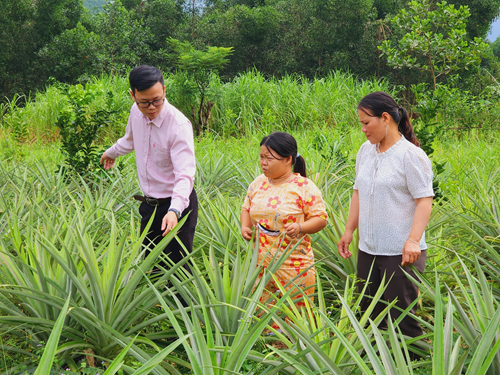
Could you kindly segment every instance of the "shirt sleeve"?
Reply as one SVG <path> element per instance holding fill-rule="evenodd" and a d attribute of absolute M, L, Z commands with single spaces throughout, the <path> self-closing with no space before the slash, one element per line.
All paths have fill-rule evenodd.
<path fill-rule="evenodd" d="M 404 165 L 407 185 L 411 195 L 415 199 L 434 196 L 433 185 L 433 179 L 432 164 L 429 158 L 421 148 L 413 147 L 406 152 L 404 159 Z"/>
<path fill-rule="evenodd" d="M 170 207 L 182 212 L 189 206 L 189 197 L 193 188 L 196 165 L 194 149 L 194 138 L 191 124 L 189 122 L 177 125 L 174 134 L 174 138 L 171 147 L 171 155 L 173 167 L 174 181 L 174 185 Z"/>
<path fill-rule="evenodd" d="M 132 121 L 131 119 L 134 114 L 134 108 L 132 108 L 129 117 L 124 136 L 118 140 L 115 144 L 105 151 L 106 155 L 110 158 L 115 159 L 120 156 L 122 156 L 134 151 L 134 147 L 132 125 Z"/>
<path fill-rule="evenodd" d="M 355 182 L 353 188 L 354 190 L 358 190 L 357 178 L 360 164 L 364 151 L 366 143 L 366 141 L 360 148 L 357 154 L 355 167 L 356 177 Z"/>
<path fill-rule="evenodd" d="M 307 185 L 304 185 L 303 198 L 303 208 L 305 221 L 309 220 L 310 218 L 317 217 L 327 220 L 327 216 L 326 207 L 320 190 L 312 181 L 308 179 Z"/>
<path fill-rule="evenodd" d="M 243 206 L 242 207 L 242 211 L 243 209 L 249 211 L 250 211 L 251 206 L 252 202 L 252 199 L 254 195 L 255 187 L 257 183 L 257 182 L 260 178 L 261 177 L 257 177 L 249 186 L 249 187 L 247 190 L 247 194 L 244 200 Z"/>
<path fill-rule="evenodd" d="M 252 200 L 255 195 L 255 192 L 258 188 L 260 186 L 264 183 L 265 183 L 265 177 L 262 176 L 264 175 L 260 175 L 254 180 L 252 182 L 248 187 L 247 192 L 247 194 L 244 201 L 243 202 L 242 210 L 245 210 L 250 211 L 250 209 L 252 205 Z"/>
<path fill-rule="evenodd" d="M 242 208 L 242 210 L 250 211 L 251 203 L 251 193 L 249 189 L 247 192 L 246 198 L 245 196 L 244 202 Z"/>

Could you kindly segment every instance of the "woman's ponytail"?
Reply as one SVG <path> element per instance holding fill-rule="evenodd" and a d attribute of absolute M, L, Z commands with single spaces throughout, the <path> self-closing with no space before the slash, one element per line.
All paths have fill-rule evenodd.
<path fill-rule="evenodd" d="M 307 177 L 306 172 L 306 166 L 305 159 L 300 155 L 298 155 L 295 159 L 295 161 L 293 171 L 294 173 L 298 173 L 302 176 L 305 177 Z"/>
<path fill-rule="evenodd" d="M 401 117 L 398 124 L 398 128 L 399 130 L 407 140 L 415 145 L 415 146 L 420 147 L 420 143 L 415 134 L 407 110 L 403 107 L 399 107 L 399 109 L 401 113 Z"/>

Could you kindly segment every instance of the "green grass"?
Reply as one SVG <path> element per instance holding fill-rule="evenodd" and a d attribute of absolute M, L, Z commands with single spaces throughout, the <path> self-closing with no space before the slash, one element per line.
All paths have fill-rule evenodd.
<path fill-rule="evenodd" d="M 40 365 L 76 374 L 87 361 L 85 350 L 92 349 L 99 371 L 111 372 L 173 374 L 198 373 L 272 374 L 276 373 L 403 374 L 453 373 L 496 374 L 500 368 L 500 287 L 499 161 L 500 143 L 496 135 L 476 132 L 461 138 L 446 135 L 434 140 L 435 159 L 447 163 L 439 183 L 447 200 L 435 205 L 427 234 L 430 247 L 427 268 L 421 282 L 422 301 L 416 315 L 426 332 L 420 344 L 430 358 L 406 366 L 408 345 L 395 326 L 383 333 L 356 310 L 359 302 L 351 277 L 355 272 L 355 262 L 342 260 L 337 254 L 336 243 L 345 225 L 354 176 L 355 154 L 365 139 L 356 120 L 355 105 L 360 96 L 384 83 L 354 81 L 350 76 L 335 74 L 321 81 L 303 82 L 299 77 L 268 81 L 256 73 L 250 73 L 225 84 L 214 82 L 213 95 L 217 98 L 212 125 L 214 131 L 196 140 L 197 173 L 195 184 L 201 204 L 193 256 L 186 260 L 196 272 L 190 277 L 177 267 L 152 284 L 144 275 L 155 260 L 154 255 L 141 262 L 137 206 L 129 197 L 139 191 L 133 155 L 118 159 L 121 168 L 108 173 L 99 172 L 82 179 L 61 172 L 62 157 L 53 123 L 57 110 L 43 94 L 23 110 L 28 132 L 10 127 L 5 117 L 21 119 L 16 107 L 3 118 L 0 139 L 0 323 L 0 372 L 33 371 Z M 257 269 L 254 251 L 239 234 L 239 214 L 247 186 L 260 172 L 258 163 L 259 143 L 263 136 L 275 130 L 290 131 L 298 141 L 300 154 L 305 158 L 309 175 L 323 192 L 330 218 L 327 228 L 312 238 L 319 270 L 316 302 L 303 311 L 296 311 L 285 293 L 274 309 L 255 317 L 259 290 L 251 290 Z M 124 78 L 104 78 L 93 83 L 96 92 L 104 92 L 105 83 L 115 91 L 115 112 L 126 111 L 130 103 Z M 123 130 L 122 122 L 102 130 L 101 143 L 112 143 Z M 282 332 L 274 331 L 274 337 L 262 334 L 271 319 L 281 324 Z M 276 338 L 286 344 L 285 350 L 270 346 Z M 98 109 L 106 100 L 99 94 L 93 104 Z M 177 292 L 190 304 L 187 308 L 180 304 Z M 70 305 L 61 327 L 62 317 L 67 299 Z M 173 284 L 169 290 L 161 283 L 168 278 Z M 61 328 L 59 335 L 50 335 L 53 328 Z M 175 90 L 168 78 L 167 90 Z M 161 244 L 153 253 L 161 253 Z"/>
<path fill-rule="evenodd" d="M 216 317 L 237 316 L 251 307 L 244 305 L 237 310 L 230 301 L 225 314 L 219 305 L 227 297 L 234 267 L 250 267 L 236 256 L 249 252 L 239 233 L 238 217 L 246 187 L 259 172 L 258 161 L 259 142 L 263 133 L 255 132 L 247 137 L 230 139 L 209 135 L 195 141 L 198 166 L 196 182 L 201 208 L 195 244 L 196 283 L 188 282 L 185 275 L 175 272 L 174 287 L 187 293 L 184 298 L 193 302 L 195 314 L 178 305 L 167 290 L 160 301 L 143 280 L 136 285 L 136 293 L 148 293 L 145 304 L 126 327 L 81 297 L 95 295 L 100 286 L 110 281 L 111 269 L 107 259 L 122 246 L 114 233 L 121 233 L 125 245 L 122 249 L 130 255 L 137 237 L 138 215 L 135 205 L 127 198 L 139 191 L 133 155 L 119 160 L 123 167 L 96 184 L 82 180 L 65 181 L 56 171 L 61 158 L 56 145 L 3 143 L 24 152 L 10 159 L 4 150 L 0 207 L 2 260 L 11 266 L 2 268 L 0 294 L 8 293 L 9 300 L 31 308 L 18 310 L 2 301 L 3 343 L 0 367 L 36 363 L 43 353 L 37 346 L 39 342 L 48 342 L 48 330 L 23 326 L 20 313 L 28 319 L 35 313 L 44 319 L 43 328 L 54 324 L 66 298 L 56 285 L 65 285 L 64 273 L 59 269 L 68 255 L 55 262 L 56 251 L 78 254 L 74 280 L 82 280 L 71 300 L 69 318 L 60 336 L 60 346 L 74 342 L 65 360 L 59 349 L 56 359 L 75 369 L 87 360 L 80 354 L 84 347 L 89 347 L 108 363 L 114 360 L 124 346 L 139 334 L 123 364 L 122 369 L 138 369 L 168 346 L 162 343 L 162 337 L 172 339 L 189 334 L 196 335 L 178 345 L 162 364 L 176 363 L 173 374 L 195 360 L 207 366 L 229 366 L 233 369 L 259 368 L 262 373 L 272 373 L 272 367 L 287 374 L 297 370 L 306 373 L 325 366 L 332 371 L 338 367 L 347 372 L 349 361 L 367 362 L 362 347 L 390 340 L 398 340 L 397 329 L 387 339 L 366 323 L 356 326 L 359 318 L 349 314 L 349 309 L 355 311 L 356 301 L 346 277 L 356 271 L 354 265 L 341 262 L 336 253 L 336 225 L 342 228 L 347 218 L 339 212 L 347 210 L 354 175 L 353 164 L 355 153 L 364 139 L 358 128 L 343 132 L 326 128 L 293 132 L 299 143 L 299 151 L 306 159 L 309 174 L 322 190 L 332 218 L 323 233 L 313 238 L 316 255 L 330 257 L 318 266 L 324 301 L 310 308 L 314 320 L 284 307 L 279 311 L 267 312 L 279 320 L 286 316 L 296 325 L 282 340 L 290 344 L 288 352 L 268 347 L 252 325 L 241 332 L 238 325 L 220 326 L 214 324 Z M 434 341 L 436 293 L 438 285 L 443 301 L 441 314 L 447 317 L 449 294 L 464 311 L 459 319 L 450 320 L 452 336 L 446 336 L 446 327 L 439 328 L 445 335 L 439 350 L 448 350 L 447 342 L 460 343 L 452 367 L 465 355 L 465 369 L 471 364 L 479 369 L 487 358 L 474 355 L 474 350 L 481 350 L 480 338 L 458 340 L 457 331 L 467 335 L 467 318 L 479 333 L 495 322 L 499 295 L 493 281 L 483 278 L 476 297 L 490 304 L 481 313 L 464 293 L 477 274 L 485 273 L 494 281 L 500 273 L 500 264 L 486 251 L 479 238 L 496 236 L 494 216 L 480 210 L 498 208 L 498 201 L 491 201 L 491 191 L 498 186 L 498 175 L 488 173 L 498 167 L 498 159 L 479 156 L 497 154 L 500 143 L 488 138 L 477 138 L 472 147 L 459 146 L 449 140 L 437 142 L 436 158 L 449 163 L 442 182 L 449 201 L 435 207 L 429 231 L 430 257 L 427 277 L 430 286 L 423 288 L 423 306 L 418 313 L 429 339 Z M 401 352 L 380 348 L 392 361 L 370 362 L 382 371 L 401 367 L 406 355 L 403 346 Z M 103 278 L 92 287 L 84 261 L 93 252 L 96 257 L 92 262 Z M 230 332 L 239 333 L 246 340 L 254 340 L 250 351 L 226 341 Z M 423 373 L 432 366 L 428 361 L 414 364 L 413 374 Z M 223 276 L 209 273 L 218 262 L 229 265 Z M 229 354 L 235 350 L 245 356 L 246 362 L 232 362 Z M 91 325 L 81 320 L 84 307 L 95 316 Z M 78 343 L 78 327 L 85 327 L 87 344 Z M 313 357 L 303 357 L 299 344 L 311 347 Z M 192 353 L 196 343 L 206 349 L 205 357 Z M 38 294 L 52 303 L 50 309 L 40 300 L 28 302 Z M 226 362 L 219 362 L 211 353 L 228 353 Z M 334 347 L 337 354 L 332 363 L 321 353 L 331 353 Z M 127 268 L 124 257 L 121 263 L 112 262 L 123 273 Z M 164 301 L 167 305 L 160 314 L 153 308 Z M 314 328 L 316 319 L 327 319 L 327 324 Z M 254 352 L 255 347 L 271 356 L 267 359 Z M 329 337 L 347 340 L 339 347 Z M 19 284 L 27 286 L 28 295 L 20 294 Z M 359 331 L 356 339 L 349 333 L 355 326 Z M 482 255 L 475 264 L 471 252 Z M 333 314 L 326 314 L 326 306 L 334 306 Z M 173 317 L 180 320 L 177 328 L 171 324 Z M 251 299 L 253 295 L 245 295 L 240 301 Z M 109 333 L 99 336 L 97 329 Z M 118 297 L 127 291 L 116 290 Z M 465 263 L 457 263 L 459 254 Z M 468 271 L 470 280 L 462 279 Z M 486 335 L 484 340 L 498 340 Z M 350 324 L 340 323 L 349 317 Z M 449 292 L 442 293 L 446 283 Z M 9 317 L 17 310 L 17 318 Z M 337 145 L 325 150 L 325 145 Z"/>
<path fill-rule="evenodd" d="M 256 132 L 270 132 L 276 127 L 293 131 L 329 127 L 336 127 L 346 130 L 357 122 L 356 104 L 364 95 L 376 90 L 390 90 L 385 82 L 376 80 L 366 81 L 358 81 L 351 75 L 340 73 L 334 73 L 322 79 L 308 80 L 302 77 L 287 76 L 280 80 L 274 78 L 266 79 L 257 72 L 250 72 L 239 76 L 230 82 L 224 83 L 213 77 L 209 91 L 209 99 L 215 103 L 213 107 L 210 128 L 215 134 L 227 136 L 238 135 L 247 136 Z M 3 115 L 0 119 L 0 128 L 4 133 L 11 134 L 16 141 L 21 143 L 39 141 L 53 142 L 58 139 L 58 131 L 54 125 L 62 108 L 68 105 L 65 85 L 55 84 L 47 87 L 45 91 L 37 93 L 33 98 L 20 98 L 3 105 L 0 111 Z M 128 111 L 133 102 L 130 97 L 127 78 L 111 76 L 90 79 L 86 84 L 86 90 L 96 94 L 89 106 L 94 110 L 105 109 L 117 114 L 100 132 L 101 141 L 105 143 L 117 137 L 123 130 L 126 124 Z M 180 108 L 190 118 L 192 109 L 184 103 L 186 99 L 178 88 L 176 77 L 170 75 L 165 77 L 166 96 L 169 101 Z"/>

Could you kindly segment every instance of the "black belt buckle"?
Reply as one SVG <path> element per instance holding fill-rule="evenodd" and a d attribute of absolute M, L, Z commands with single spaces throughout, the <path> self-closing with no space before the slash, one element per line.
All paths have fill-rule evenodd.
<path fill-rule="evenodd" d="M 159 205 L 159 201 L 155 198 L 153 198 L 145 196 L 146 203 L 150 205 L 151 206 L 157 206 Z"/>

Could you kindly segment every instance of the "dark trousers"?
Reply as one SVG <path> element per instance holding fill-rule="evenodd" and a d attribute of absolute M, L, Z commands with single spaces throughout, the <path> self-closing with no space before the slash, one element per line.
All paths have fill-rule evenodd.
<path fill-rule="evenodd" d="M 163 237 L 161 227 L 163 218 L 167 213 L 170 206 L 171 200 L 163 202 L 157 206 L 151 206 L 143 201 L 139 208 L 139 212 L 141 216 L 141 232 L 142 234 L 152 215 L 154 214 L 153 222 L 147 235 L 144 240 L 143 245 L 149 249 L 146 250 L 149 255 L 149 250 L 161 241 Z M 193 189 L 189 198 L 189 205 L 182 213 L 182 218 L 189 213 L 187 220 L 177 234 L 178 239 L 180 240 L 188 252 L 192 252 L 195 229 L 197 224 L 198 212 L 198 202 L 195 190 Z M 164 253 L 172 262 L 177 263 L 184 258 L 184 251 L 177 239 L 173 239 L 164 249 Z M 161 267 L 168 268 L 171 267 L 162 261 L 158 263 Z"/>
<path fill-rule="evenodd" d="M 413 270 L 409 267 L 401 267 L 402 255 L 396 256 L 376 256 L 368 254 L 360 250 L 358 253 L 357 274 L 362 281 L 358 283 L 358 290 L 360 293 L 368 281 L 368 285 L 364 295 L 374 297 L 381 283 L 385 272 L 385 282 L 389 282 L 383 294 L 382 299 L 387 302 L 392 302 L 397 298 L 396 306 L 404 310 L 418 297 L 418 287 L 410 281 L 403 271 L 403 269 L 414 278 L 418 279 Z M 400 322 L 399 327 L 404 335 L 415 337 L 422 335 L 423 333 L 419 323 L 408 315 Z M 427 256 L 427 251 L 423 250 L 420 257 L 413 265 L 421 274 L 424 270 Z M 372 314 L 372 320 L 381 313 L 388 305 L 378 302 Z M 361 303 L 361 310 L 365 311 L 371 302 L 372 298 L 363 297 Z M 391 320 L 396 320 L 402 313 L 393 307 L 390 311 Z M 410 310 L 414 315 L 416 311 L 416 305 Z M 386 329 L 387 325 L 382 323 L 380 328 Z"/>

